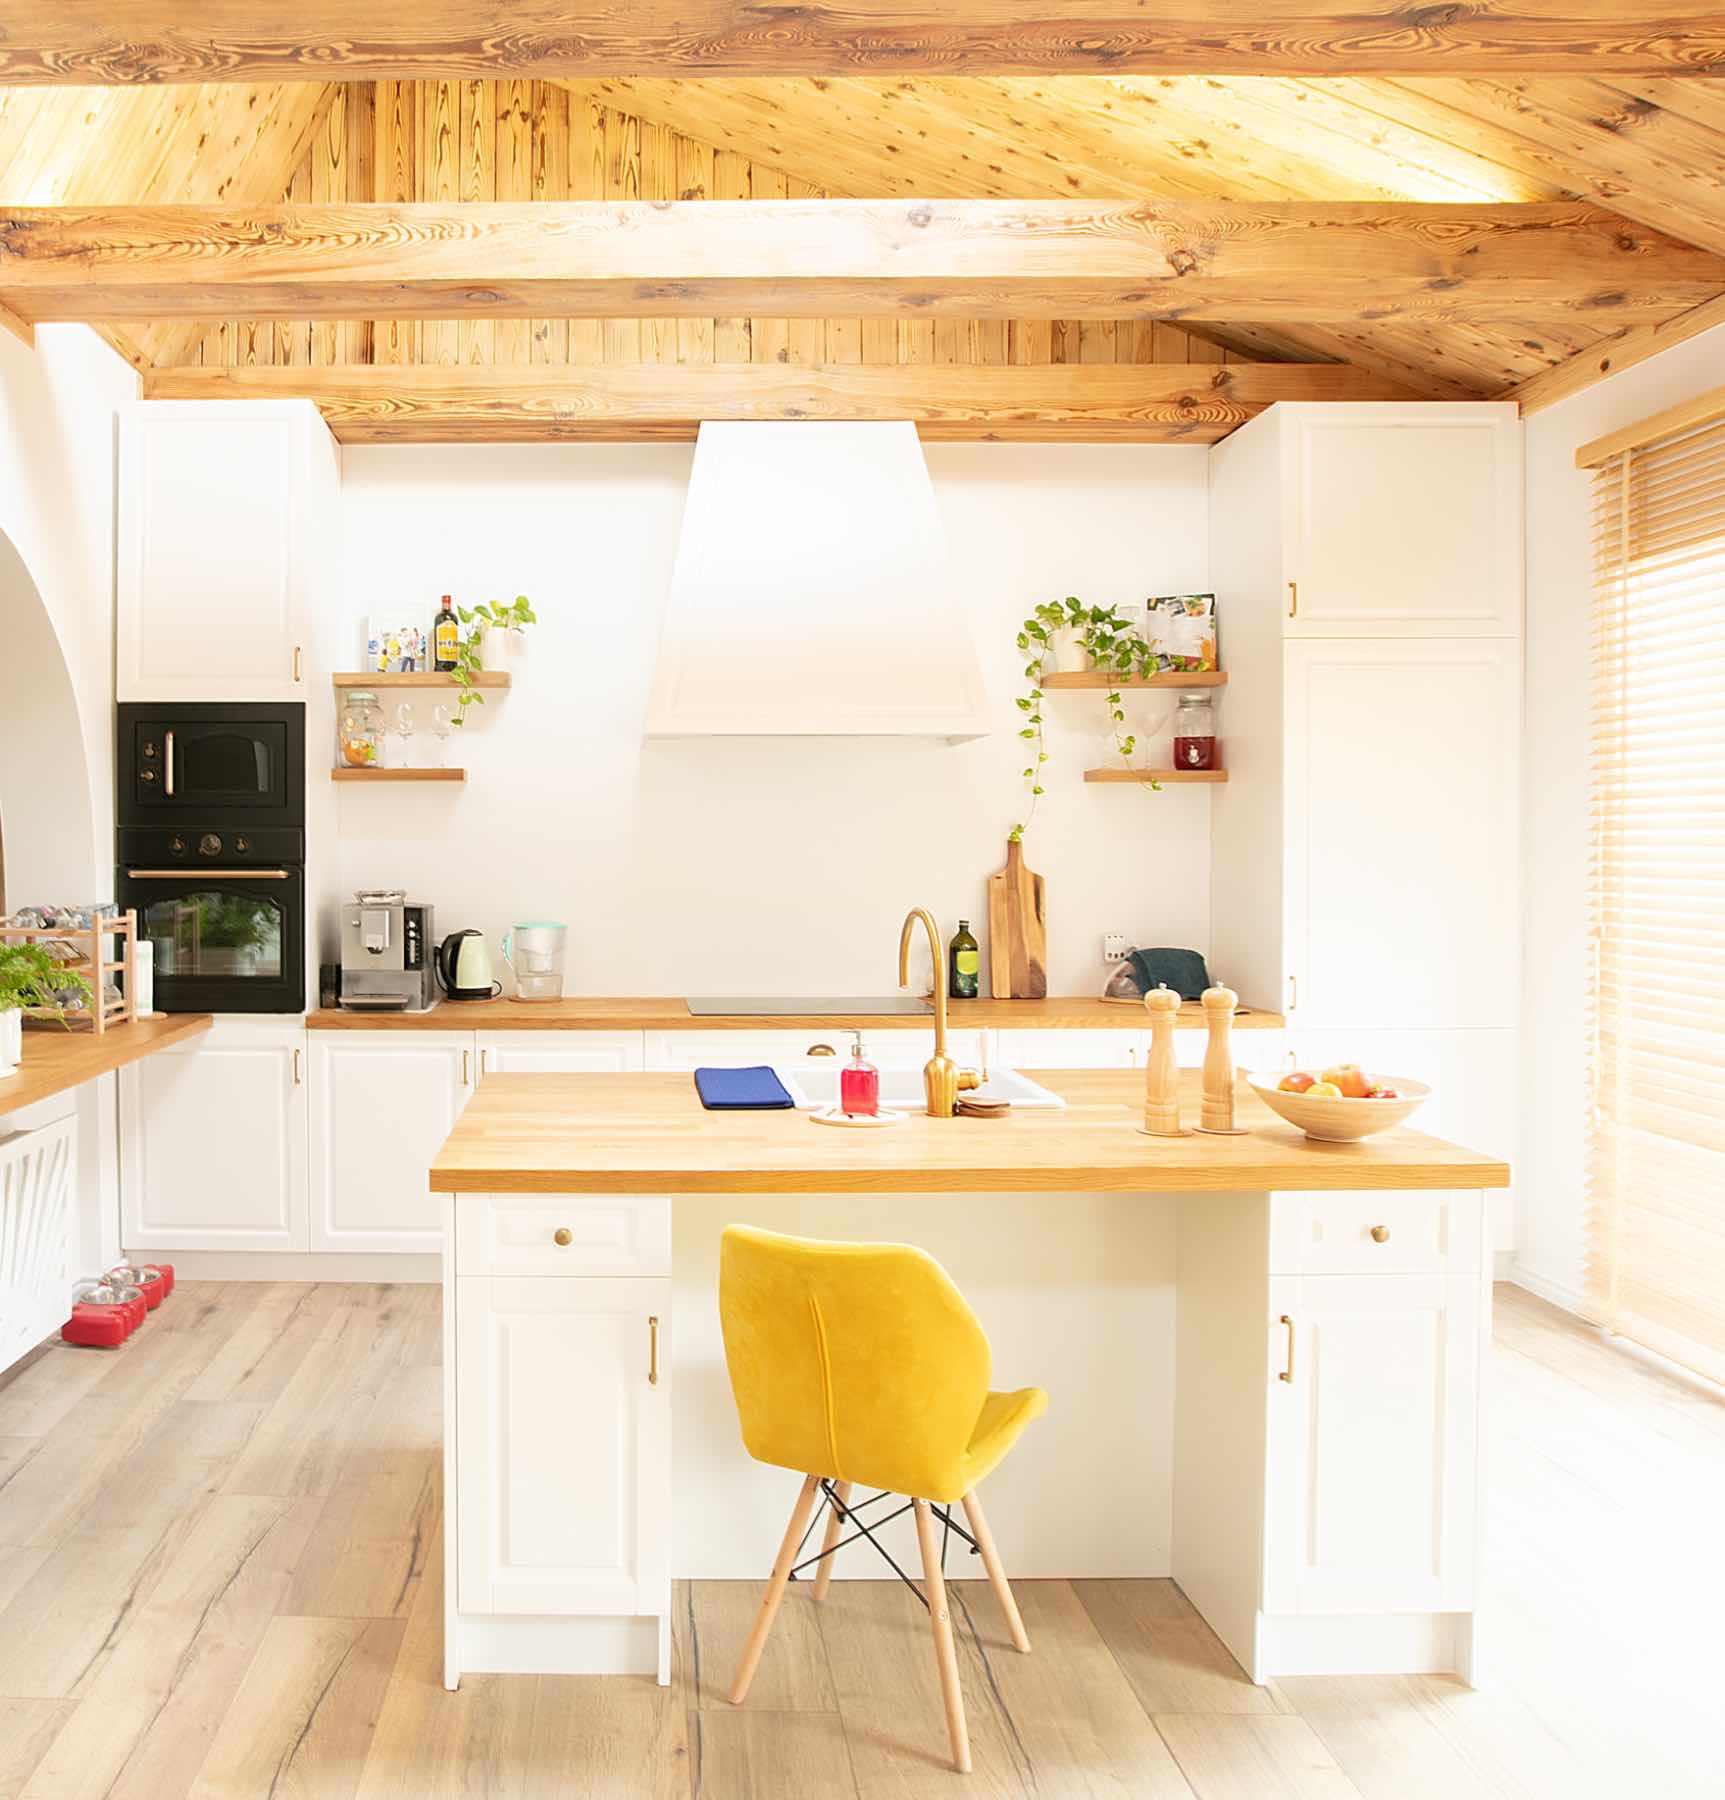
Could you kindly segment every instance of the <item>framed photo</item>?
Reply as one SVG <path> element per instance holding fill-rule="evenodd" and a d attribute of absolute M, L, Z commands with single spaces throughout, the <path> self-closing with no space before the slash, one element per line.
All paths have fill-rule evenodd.
<path fill-rule="evenodd" d="M 365 668 L 369 674 L 426 672 L 431 666 L 427 629 L 423 619 L 399 612 L 372 617 L 369 627 Z"/>
<path fill-rule="evenodd" d="M 1213 593 L 1154 597 L 1145 602 L 1144 635 L 1162 670 L 1173 672 L 1210 671 L 1218 668 L 1216 601 Z"/>

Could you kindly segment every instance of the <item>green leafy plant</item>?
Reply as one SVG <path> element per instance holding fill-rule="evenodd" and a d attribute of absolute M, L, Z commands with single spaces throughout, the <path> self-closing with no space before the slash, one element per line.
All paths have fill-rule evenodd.
<path fill-rule="evenodd" d="M 273 933 L 276 916 L 273 906 L 239 897 L 212 895 L 201 903 L 199 926 L 199 941 L 205 948 L 230 948 L 240 950 L 262 947 Z"/>
<path fill-rule="evenodd" d="M 1042 709 L 1046 659 L 1057 631 L 1074 630 L 1094 667 L 1130 678 L 1157 672 L 1158 660 L 1143 637 L 1131 631 L 1114 606 L 1088 606 L 1072 595 L 1061 602 L 1042 602 L 1022 624 L 1014 642 L 1029 657 L 1023 669 L 1030 688 L 1014 702 L 1025 718 L 1018 734 L 1031 745 L 1032 761 L 1022 772 L 1029 792 L 1024 817 L 1010 830 L 1009 841 L 1021 841 L 1034 816 L 1038 799 L 1044 793 L 1043 770 L 1049 760 Z M 1126 731 L 1122 692 L 1112 687 L 1104 696 L 1116 751 L 1128 766 L 1138 740 Z M 1160 784 L 1146 776 L 1147 785 L 1160 792 Z"/>
<path fill-rule="evenodd" d="M 32 1007 L 53 1013 L 65 1022 L 68 1000 L 81 993 L 87 1002 L 93 991 L 86 977 L 56 961 L 46 948 L 36 943 L 0 944 L 0 1012 Z"/>
<path fill-rule="evenodd" d="M 480 602 L 471 608 L 457 607 L 457 617 L 465 629 L 458 645 L 453 678 L 459 691 L 454 725 L 463 726 L 469 705 L 484 703 L 484 696 L 475 685 L 474 676 L 483 669 L 482 638 L 485 629 L 520 631 L 537 622 L 537 616 L 525 595 L 518 595 L 513 602 Z"/>

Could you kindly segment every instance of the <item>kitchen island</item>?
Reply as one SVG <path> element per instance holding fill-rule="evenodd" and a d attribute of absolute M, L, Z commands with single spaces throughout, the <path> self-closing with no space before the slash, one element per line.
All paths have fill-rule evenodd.
<path fill-rule="evenodd" d="M 1038 1072 L 1067 1108 L 994 1120 L 913 1118 L 881 1131 L 822 1130 L 800 1112 L 707 1114 L 685 1075 L 504 1075 L 483 1084 L 429 1170 L 445 1221 L 446 1683 L 467 1672 L 667 1671 L 669 1587 L 672 1576 L 765 1578 L 792 1478 L 750 1463 L 738 1443 L 716 1320 L 717 1237 L 731 1219 L 812 1235 L 914 1241 L 945 1262 L 991 1332 L 998 1386 L 1034 1381 L 1050 1390 L 1050 1412 L 989 1489 L 990 1515 L 1014 1576 L 1172 1576 L 1250 1675 L 1472 1670 L 1478 1558 L 1478 1390 L 1490 1308 L 1483 1191 L 1508 1184 L 1506 1164 L 1404 1128 L 1352 1146 L 1311 1144 L 1240 1088 L 1238 1137 L 1141 1135 L 1142 1079 L 1129 1071 Z M 1196 1076 L 1187 1076 L 1186 1117 L 1197 1117 Z"/>

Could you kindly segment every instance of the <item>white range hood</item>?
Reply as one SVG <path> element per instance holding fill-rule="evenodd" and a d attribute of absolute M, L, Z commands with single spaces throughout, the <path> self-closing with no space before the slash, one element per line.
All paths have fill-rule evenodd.
<path fill-rule="evenodd" d="M 915 426 L 907 422 L 718 422 L 700 427 L 647 724 L 648 736 L 757 735 L 883 735 L 975 738 L 989 730 L 982 673 L 955 586 L 947 545 Z"/>

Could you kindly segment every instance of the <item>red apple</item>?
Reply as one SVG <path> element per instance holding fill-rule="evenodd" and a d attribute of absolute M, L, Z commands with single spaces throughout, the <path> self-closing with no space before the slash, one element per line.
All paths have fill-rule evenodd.
<path fill-rule="evenodd" d="M 1397 1091 L 1393 1088 L 1385 1086 L 1376 1086 L 1371 1089 L 1367 1097 L 1374 1099 L 1394 1099 L 1400 1097 Z"/>
<path fill-rule="evenodd" d="M 1308 1090 L 1314 1085 L 1316 1078 L 1305 1071 L 1296 1071 L 1284 1076 L 1278 1084 L 1279 1091 L 1302 1093 Z"/>
<path fill-rule="evenodd" d="M 1365 1098 L 1370 1092 L 1373 1084 L 1358 1065 L 1349 1063 L 1334 1066 L 1325 1070 L 1322 1079 L 1335 1085 L 1344 1097 L 1355 1098 Z"/>

